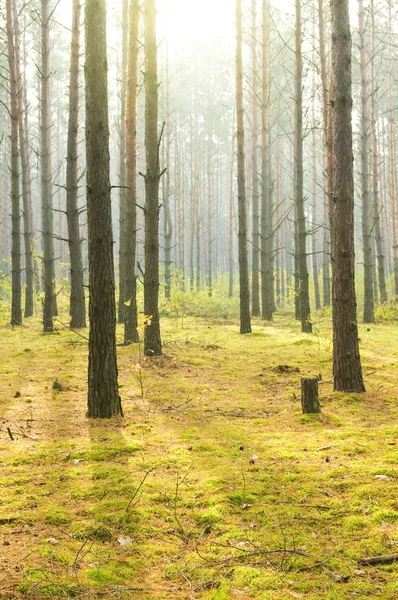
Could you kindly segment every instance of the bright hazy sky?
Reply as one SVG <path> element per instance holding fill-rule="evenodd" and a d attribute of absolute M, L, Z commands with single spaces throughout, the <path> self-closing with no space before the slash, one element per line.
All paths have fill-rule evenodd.
<path fill-rule="evenodd" d="M 157 0 L 158 14 L 158 34 L 159 40 L 165 38 L 167 29 L 170 47 L 182 48 L 196 41 L 204 41 L 209 38 L 234 38 L 235 0 Z M 71 27 L 71 0 L 60 0 L 56 13 L 58 20 L 67 27 Z M 120 13 L 122 0 L 107 0 L 108 12 L 108 18 L 110 22 L 114 21 L 115 9 Z M 293 12 L 293 0 L 271 0 L 271 5 L 282 11 Z M 350 0 L 351 8 L 351 24 L 355 26 L 357 21 L 356 10 L 357 4 L 355 0 Z"/>

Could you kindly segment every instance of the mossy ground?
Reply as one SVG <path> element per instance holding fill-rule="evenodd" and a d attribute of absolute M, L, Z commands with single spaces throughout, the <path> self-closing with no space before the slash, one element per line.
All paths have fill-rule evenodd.
<path fill-rule="evenodd" d="M 331 331 L 329 319 L 318 317 L 313 335 L 302 335 L 292 317 L 277 315 L 271 326 L 255 320 L 252 335 L 239 336 L 237 321 L 189 319 L 162 319 L 165 357 L 155 360 L 143 360 L 136 346 L 118 348 L 119 374 L 125 419 L 90 421 L 85 418 L 87 341 L 65 329 L 42 335 L 39 321 L 30 318 L 22 328 L 0 328 L 0 425 L 1 487 L 0 510 L 0 599 L 20 598 L 230 599 L 307 599 L 380 598 L 391 600 L 398 598 L 398 564 L 365 568 L 357 562 L 363 556 L 398 552 L 398 404 L 398 325 L 360 326 L 361 348 L 367 394 L 360 395 L 331 392 Z M 321 395 L 322 414 L 314 417 L 301 416 L 299 377 L 322 374 Z M 52 389 L 57 377 L 63 391 Z"/>

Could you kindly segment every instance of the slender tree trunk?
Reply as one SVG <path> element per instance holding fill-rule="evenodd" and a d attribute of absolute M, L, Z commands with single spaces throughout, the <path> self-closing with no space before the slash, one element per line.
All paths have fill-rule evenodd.
<path fill-rule="evenodd" d="M 263 0 L 262 7 L 262 81 L 261 100 L 262 104 L 261 115 L 262 121 L 261 158 L 261 233 L 260 237 L 261 251 L 261 289 L 262 311 L 262 319 L 271 321 L 273 317 L 272 294 L 270 287 L 270 266 L 269 243 L 270 229 L 272 229 L 272 222 L 269 222 L 269 206 L 270 200 L 269 193 L 270 189 L 269 176 L 270 175 L 269 162 L 269 0 Z"/>
<path fill-rule="evenodd" d="M 251 10 L 252 14 L 251 34 L 252 36 L 252 75 L 252 176 L 252 316 L 260 316 L 260 287 L 259 278 L 260 258 L 259 254 L 260 240 L 260 225 L 259 204 L 258 181 L 258 99 L 257 95 L 258 87 L 257 43 L 257 19 L 256 0 L 252 0 Z"/>
<path fill-rule="evenodd" d="M 392 45 L 390 42 L 388 45 L 388 99 L 388 133 L 389 155 L 390 194 L 392 226 L 393 258 L 394 282 L 394 297 L 398 300 L 398 246 L 397 223 L 397 209 L 396 186 L 396 156 L 395 133 L 395 127 L 393 109 L 393 85 L 392 62 Z M 389 0 L 389 39 L 392 40 L 392 0 Z"/>
<path fill-rule="evenodd" d="M 323 251 L 323 302 L 324 306 L 330 306 L 330 231 L 328 226 L 329 218 L 329 200 L 332 189 L 332 175 L 329 171 L 331 156 L 331 148 L 329 144 L 328 133 L 328 98 L 329 94 L 327 80 L 326 55 L 326 51 L 324 27 L 324 13 L 323 0 L 318 0 L 319 47 L 321 73 L 322 91 L 322 103 L 324 146 L 324 211 L 324 218 L 323 222 L 324 226 Z"/>
<path fill-rule="evenodd" d="M 213 206 L 213 171 L 212 167 L 213 161 L 213 107 L 211 103 L 210 107 L 207 154 L 207 178 L 208 182 L 207 201 L 207 246 L 208 250 L 207 254 L 208 258 L 207 263 L 207 284 L 209 297 L 212 297 L 213 291 L 213 229 L 213 220 L 215 216 Z M 213 93 L 210 96 L 212 103 L 213 99 Z"/>
<path fill-rule="evenodd" d="M 240 334 L 251 333 L 249 291 L 247 243 L 246 191 L 245 188 L 245 155 L 243 89 L 242 48 L 242 9 L 241 0 L 236 0 L 236 99 L 237 121 L 237 155 L 238 177 L 238 203 L 239 239 L 239 264 L 240 286 Z"/>
<path fill-rule="evenodd" d="M 302 57 L 301 46 L 302 42 L 301 23 L 301 5 L 300 0 L 296 0 L 296 35 L 295 58 L 296 62 L 295 93 L 295 200 L 297 227 L 297 246 L 299 277 L 300 313 L 302 331 L 308 333 L 312 332 L 312 326 L 310 313 L 309 290 L 309 278 L 307 264 L 306 237 L 306 221 L 304 207 L 303 153 L 303 127 L 302 104 Z"/>
<path fill-rule="evenodd" d="M 165 296 L 168 300 L 171 295 L 172 267 L 172 261 L 171 256 L 173 232 L 173 223 L 171 214 L 170 197 L 170 182 L 171 176 L 170 172 L 171 152 L 171 124 L 170 101 L 169 61 L 168 50 L 168 43 L 167 41 L 166 58 L 166 72 L 165 76 L 166 82 L 166 115 L 165 138 L 166 167 L 164 189 L 164 230 L 165 252 Z"/>
<path fill-rule="evenodd" d="M 23 212 L 24 234 L 25 266 L 26 283 L 25 290 L 25 303 L 24 316 L 29 317 L 33 315 L 34 311 L 34 279 L 33 256 L 33 241 L 32 220 L 30 171 L 29 156 L 29 151 L 27 141 L 27 130 L 25 130 L 25 117 L 26 105 L 24 106 L 23 90 L 21 72 L 20 43 L 20 34 L 18 14 L 16 0 L 13 0 L 12 7 L 14 26 L 15 48 L 15 70 L 17 90 L 18 118 L 18 128 L 20 144 L 22 183 Z"/>
<path fill-rule="evenodd" d="M 9 71 L 11 99 L 10 104 L 11 126 L 11 196 L 12 218 L 12 239 L 11 260 L 12 282 L 11 321 L 12 326 L 18 325 L 22 324 L 21 291 L 21 223 L 20 206 L 19 183 L 19 159 L 18 136 L 18 100 L 16 70 L 15 59 L 15 48 L 13 32 L 13 20 L 11 0 L 6 0 L 6 19 L 8 50 Z"/>
<path fill-rule="evenodd" d="M 118 377 L 116 357 L 116 313 L 111 205 L 109 139 L 106 34 L 106 0 L 86 0 L 85 17 L 85 50 L 86 135 L 87 193 L 87 211 L 89 262 L 89 316 L 90 322 L 88 380 L 88 408 L 87 417 L 92 418 L 108 418 L 122 413 L 121 401 L 118 391 Z"/>
<path fill-rule="evenodd" d="M 80 44 L 80 19 L 81 9 L 80 0 L 73 0 L 72 15 L 72 35 L 71 50 L 68 136 L 66 182 L 66 209 L 68 228 L 68 238 L 70 258 L 70 282 L 71 286 L 70 305 L 71 327 L 75 328 L 86 327 L 86 316 L 82 254 L 82 245 L 80 233 L 78 198 L 78 130 L 79 108 L 79 66 Z"/>
<path fill-rule="evenodd" d="M 41 0 L 42 59 L 41 68 L 41 147 L 42 218 L 43 264 L 44 301 L 43 312 L 43 325 L 45 333 L 53 331 L 53 317 L 56 313 L 55 278 L 53 226 L 53 218 L 52 203 L 53 199 L 52 182 L 51 147 L 51 117 L 50 94 L 50 80 L 51 76 L 49 60 L 50 51 L 49 28 L 50 17 L 48 0 Z"/>
<path fill-rule="evenodd" d="M 371 123 L 370 127 L 372 140 L 372 203 L 376 245 L 378 278 L 380 295 L 380 299 L 382 303 L 387 302 L 387 289 L 386 285 L 384 241 L 381 230 L 381 221 L 380 217 L 381 207 L 379 191 L 379 167 L 378 163 L 379 159 L 377 130 L 376 109 L 376 82 L 375 59 L 376 50 L 375 45 L 375 21 L 374 0 L 370 0 L 371 31 L 371 58 L 370 62 L 371 70 Z"/>
<path fill-rule="evenodd" d="M 370 122 L 369 117 L 369 94 L 367 74 L 367 66 L 369 58 L 366 46 L 365 18 L 363 0 L 358 0 L 359 44 L 360 42 L 360 67 L 361 89 L 361 179 L 362 205 L 362 229 L 364 264 L 364 323 L 370 323 L 374 322 L 373 270 L 372 232 L 370 225 L 369 173 L 368 157 L 369 149 Z"/>
<path fill-rule="evenodd" d="M 348 0 L 334 0 L 331 6 L 332 16 L 332 58 L 333 80 L 332 119 L 333 127 L 333 196 L 330 205 L 333 294 L 333 360 L 334 390 L 339 391 L 364 392 L 364 387 L 359 350 L 356 310 L 355 280 L 354 229 L 354 196 L 353 173 L 351 68 L 351 39 Z"/>
<path fill-rule="evenodd" d="M 129 228 L 129 222 L 126 214 L 127 206 L 126 170 L 125 157 L 126 152 L 125 147 L 126 134 L 125 129 L 125 121 L 127 82 L 126 83 L 127 71 L 128 40 L 129 22 L 129 0 L 122 0 L 122 20 L 121 77 L 120 100 L 120 124 L 119 147 L 119 185 L 121 186 L 119 192 L 119 286 L 118 323 L 124 323 L 126 318 L 126 306 L 125 304 L 127 293 L 124 287 L 126 280 L 129 276 L 125 271 L 132 266 L 128 262 L 126 245 L 131 232 Z"/>
<path fill-rule="evenodd" d="M 312 228 L 313 228 L 311 240 L 312 240 L 312 256 L 313 274 L 315 297 L 315 307 L 317 311 L 321 308 L 318 266 L 318 257 L 317 230 L 318 226 L 317 217 L 317 140 L 317 134 L 315 120 L 315 87 L 314 85 L 312 108 L 312 182 L 313 186 L 312 191 Z"/>
<path fill-rule="evenodd" d="M 234 274 L 234 270 L 235 266 L 234 262 L 233 233 L 233 229 L 234 197 L 234 186 L 233 181 L 235 157 L 235 139 L 234 135 L 235 129 L 235 119 L 233 119 L 232 149 L 230 163 L 229 186 L 228 222 L 228 267 L 229 281 L 228 294 L 230 298 L 233 296 Z"/>
<path fill-rule="evenodd" d="M 122 298 L 125 312 L 124 317 L 124 345 L 139 341 L 138 328 L 136 282 L 136 249 L 137 227 L 137 104 L 138 82 L 138 67 L 139 47 L 138 43 L 139 27 L 139 15 L 140 11 L 139 0 L 130 0 L 128 26 L 128 46 L 127 79 L 125 116 L 125 160 L 126 166 L 125 179 L 127 188 L 123 197 L 124 207 L 124 259 L 125 263 L 121 275 L 125 278 L 119 292 L 125 294 Z"/>
<path fill-rule="evenodd" d="M 146 356 L 157 356 L 162 354 L 158 303 L 159 289 L 159 183 L 160 177 L 159 150 L 160 140 L 158 134 L 158 88 L 157 65 L 156 18 L 156 0 L 144 0 L 145 46 L 145 140 L 146 162 L 145 187 L 145 264 L 144 287 L 144 312 L 147 319 L 145 329 L 144 352 Z"/>

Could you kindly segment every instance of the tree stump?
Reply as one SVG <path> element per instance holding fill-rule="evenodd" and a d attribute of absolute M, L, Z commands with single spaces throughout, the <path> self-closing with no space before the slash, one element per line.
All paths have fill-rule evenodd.
<path fill-rule="evenodd" d="M 301 398 L 302 408 L 303 414 L 312 414 L 321 412 L 318 396 L 318 378 L 301 378 Z"/>

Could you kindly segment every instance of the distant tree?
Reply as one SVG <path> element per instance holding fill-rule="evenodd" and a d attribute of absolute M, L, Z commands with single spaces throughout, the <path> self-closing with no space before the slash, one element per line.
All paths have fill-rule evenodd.
<path fill-rule="evenodd" d="M 145 142 L 146 162 L 145 185 L 145 262 L 144 285 L 144 312 L 147 319 L 144 336 L 144 352 L 146 356 L 157 356 L 162 354 L 158 301 L 159 293 L 159 206 L 160 157 L 159 152 L 160 141 L 158 131 L 158 87 L 157 64 L 156 17 L 156 0 L 144 0 L 145 50 Z"/>
<path fill-rule="evenodd" d="M 86 0 L 85 17 L 85 67 L 87 202 L 89 269 L 89 318 L 90 322 L 88 380 L 88 408 L 87 417 L 92 418 L 108 418 L 122 413 L 121 402 L 118 391 L 118 377 L 116 357 L 116 316 L 110 180 L 109 169 L 110 165 L 109 144 L 107 62 L 106 37 L 106 0 Z"/>
<path fill-rule="evenodd" d="M 333 81 L 332 108 L 333 142 L 333 195 L 330 205 L 331 246 L 332 266 L 333 330 L 333 360 L 334 390 L 339 391 L 363 392 L 365 389 L 363 381 L 359 349 L 356 308 L 355 281 L 354 226 L 354 195 L 353 172 L 351 68 L 351 37 L 348 0 L 336 0 L 331 4 L 332 18 L 332 59 Z"/>
<path fill-rule="evenodd" d="M 242 7 L 241 0 L 236 0 L 236 101 L 237 123 L 237 155 L 238 177 L 238 195 L 239 257 L 240 297 L 240 334 L 251 333 L 249 291 L 248 263 L 247 248 L 247 227 L 246 204 L 245 175 L 244 122 L 243 89 L 242 48 Z"/>
<path fill-rule="evenodd" d="M 66 188 L 66 210 L 68 229 L 68 239 L 70 258 L 70 281 L 71 285 L 70 304 L 71 328 L 86 327 L 86 316 L 82 252 L 82 243 L 80 233 L 78 198 L 78 128 L 79 106 L 79 65 L 80 43 L 80 17 L 81 9 L 80 0 L 73 0 L 72 11 L 72 30 L 70 76 L 69 101 L 69 115 L 67 151 Z"/>
<path fill-rule="evenodd" d="M 382 303 L 387 301 L 387 292 L 385 268 L 385 244 L 384 237 L 381 230 L 381 219 L 380 215 L 381 211 L 379 173 L 379 159 L 376 110 L 377 97 L 376 64 L 375 66 L 376 50 L 375 15 L 374 0 L 370 0 L 370 6 L 371 28 L 371 53 L 370 64 L 371 74 L 370 78 L 371 92 L 371 109 L 370 126 L 372 145 L 372 211 L 374 222 L 376 245 L 378 278 L 380 297 Z"/>

